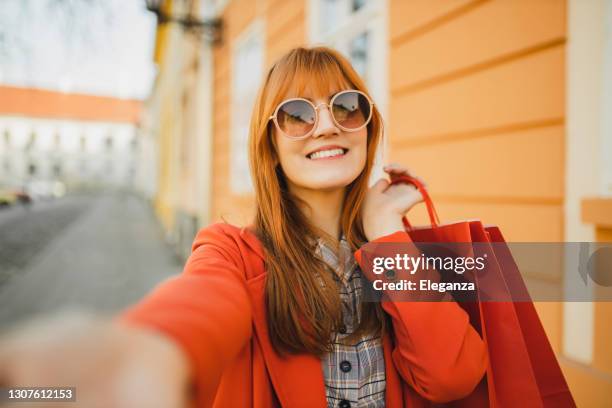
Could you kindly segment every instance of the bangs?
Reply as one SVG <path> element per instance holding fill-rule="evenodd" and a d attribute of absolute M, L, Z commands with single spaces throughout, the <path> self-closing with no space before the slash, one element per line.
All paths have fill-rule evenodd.
<path fill-rule="evenodd" d="M 310 52 L 298 52 L 288 55 L 286 59 L 280 61 L 275 70 L 276 81 L 272 81 L 280 85 L 275 93 L 278 99 L 277 103 L 286 98 L 303 96 L 307 92 L 315 96 L 321 96 L 327 98 L 332 92 L 336 92 L 341 90 L 354 87 L 350 82 L 336 60 L 331 56 L 324 52 L 319 52 L 311 50 Z"/>

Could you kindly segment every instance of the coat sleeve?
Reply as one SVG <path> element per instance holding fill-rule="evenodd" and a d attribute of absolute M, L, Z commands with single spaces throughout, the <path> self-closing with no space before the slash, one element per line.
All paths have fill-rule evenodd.
<path fill-rule="evenodd" d="M 470 323 L 468 314 L 454 301 L 407 301 L 397 297 L 392 301 L 388 295 L 384 294 L 381 307 L 391 318 L 395 339 L 395 346 L 392 354 L 394 363 L 401 376 L 416 392 L 429 401 L 440 403 L 462 398 L 470 394 L 481 380 L 486 370 L 488 356 L 484 342 Z M 402 244 L 413 257 L 420 253 L 406 232 L 399 231 L 364 245 L 354 254 L 368 280 L 376 279 L 376 275 L 364 265 L 362 258 L 364 248 L 384 242 Z"/>
<path fill-rule="evenodd" d="M 116 320 L 122 324 L 127 324 L 153 330 L 165 335 L 179 345 L 190 361 L 192 378 L 196 387 L 197 399 L 206 406 L 212 402 L 219 379 L 226 364 L 232 360 L 244 346 L 251 336 L 251 305 L 246 288 L 244 265 L 237 245 L 229 235 L 225 233 L 222 224 L 215 224 L 199 231 L 193 244 L 192 252 L 185 265 L 182 273 L 161 283 L 145 298 L 119 315 Z"/>

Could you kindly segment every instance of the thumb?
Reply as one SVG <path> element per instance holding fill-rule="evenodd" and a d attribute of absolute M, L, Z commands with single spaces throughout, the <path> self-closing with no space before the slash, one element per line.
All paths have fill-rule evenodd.
<path fill-rule="evenodd" d="M 386 189 L 389 185 L 390 184 L 388 180 L 384 178 L 380 178 L 372 187 L 372 191 L 379 193 L 381 193 L 386 190 Z"/>
<path fill-rule="evenodd" d="M 403 208 L 402 212 L 404 213 L 410 210 L 414 206 L 419 203 L 424 201 L 422 193 L 418 190 L 412 186 L 410 186 L 411 192 L 407 194 L 401 194 L 399 202 L 400 206 Z"/>

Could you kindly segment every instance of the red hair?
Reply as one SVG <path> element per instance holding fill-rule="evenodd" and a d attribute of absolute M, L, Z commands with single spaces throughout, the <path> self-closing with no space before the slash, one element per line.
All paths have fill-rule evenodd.
<path fill-rule="evenodd" d="M 277 352 L 307 352 L 321 355 L 330 350 L 332 337 L 342 323 L 341 303 L 337 285 L 332 277 L 333 271 L 315 254 L 313 243 L 321 234 L 300 210 L 299 199 L 288 191 L 286 180 L 278 159 L 273 133 L 273 124 L 269 119 L 277 106 L 288 94 L 299 95 L 308 87 L 320 95 L 327 95 L 335 89 L 357 89 L 369 95 L 365 85 L 348 60 L 336 51 L 326 47 L 292 49 L 272 66 L 259 92 L 254 108 L 250 127 L 249 142 L 250 166 L 254 184 L 256 207 L 254 228 L 265 249 L 267 274 L 266 289 L 267 315 L 271 341 Z M 380 115 L 375 106 L 371 120 L 367 127 L 367 153 L 366 164 L 357 178 L 346 187 L 341 217 L 341 229 L 352 248 L 356 250 L 367 241 L 363 230 L 361 211 L 383 126 Z M 350 339 L 365 333 L 380 332 L 384 327 L 380 304 L 363 302 L 360 323 Z"/>

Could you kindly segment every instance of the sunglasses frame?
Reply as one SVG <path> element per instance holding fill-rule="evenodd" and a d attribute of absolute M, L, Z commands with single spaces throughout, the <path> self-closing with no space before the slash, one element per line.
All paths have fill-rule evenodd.
<path fill-rule="evenodd" d="M 340 130 L 347 132 L 355 132 L 362 129 L 368 125 L 372 117 L 375 105 L 368 96 L 368 95 L 361 91 L 352 89 L 348 89 L 337 93 L 330 99 L 329 103 L 321 103 L 316 105 L 311 101 L 307 99 L 298 97 L 285 100 L 280 103 L 275 110 L 273 115 L 268 118 L 273 121 L 277 130 L 287 137 L 293 140 L 300 140 L 305 139 L 312 135 L 318 126 L 319 118 L 319 109 L 322 105 L 327 107 L 333 122 Z M 365 121 L 363 125 L 358 128 L 352 129 L 346 128 L 340 125 L 336 120 L 333 114 L 332 106 L 337 97 L 349 92 L 354 92 L 360 94 L 366 98 L 370 106 L 370 110 L 368 118 Z M 296 101 L 298 100 L 306 102 L 312 107 L 315 113 L 315 121 L 311 130 L 302 136 L 292 136 L 284 132 L 278 124 L 277 117 L 278 112 L 283 105 L 289 102 Z"/>

